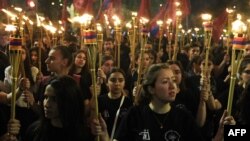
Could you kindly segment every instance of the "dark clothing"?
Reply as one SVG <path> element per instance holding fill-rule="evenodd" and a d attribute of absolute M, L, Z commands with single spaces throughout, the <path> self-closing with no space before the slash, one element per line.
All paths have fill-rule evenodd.
<path fill-rule="evenodd" d="M 6 133 L 7 133 L 7 124 L 10 118 L 10 111 L 8 106 L 0 103 L 0 137 Z"/>
<path fill-rule="evenodd" d="M 232 116 L 237 119 L 237 111 L 239 110 L 237 106 L 237 102 L 239 99 L 242 93 L 243 89 L 242 87 L 236 84 L 234 90 L 233 98 L 232 107 Z M 221 111 L 221 115 L 222 115 L 224 110 L 222 109 L 227 109 L 228 98 L 229 92 L 229 86 L 228 89 L 227 89 L 223 92 L 222 92 L 218 98 L 222 105 Z"/>
<path fill-rule="evenodd" d="M 138 78 L 138 72 L 136 68 L 136 71 L 132 72 L 133 73 L 128 73 L 127 78 L 126 76 L 126 80 L 125 89 L 129 90 L 128 91 L 130 99 L 131 98 L 133 98 L 132 94 L 133 90 L 136 85 Z M 144 75 L 142 71 L 141 76 L 141 80 L 140 84 L 142 84 L 143 79 L 143 75 Z M 146 71 L 144 70 L 143 70 L 144 72 Z"/>
<path fill-rule="evenodd" d="M 90 135 L 90 132 L 88 130 L 84 130 L 84 129 L 80 131 L 72 129 L 65 129 L 52 126 L 48 120 L 43 123 L 41 122 L 43 121 L 37 121 L 32 124 L 29 128 L 26 133 L 25 141 L 86 141 L 84 140 L 89 141 L 93 140 L 92 137 L 88 136 Z M 69 131 L 69 130 L 74 130 L 70 132 Z M 78 129 L 77 126 L 76 129 Z"/>
<path fill-rule="evenodd" d="M 89 71 L 85 71 L 77 74 L 69 74 L 74 77 L 75 80 L 79 81 L 79 82 L 77 82 L 80 86 L 82 92 L 84 92 L 84 99 L 91 99 L 92 95 L 91 94 L 90 88 L 92 84 L 91 73 Z M 80 79 L 80 81 L 78 80 L 79 79 Z M 77 78 L 75 77 L 79 77 Z"/>
<path fill-rule="evenodd" d="M 197 111 L 197 102 L 194 101 L 199 101 L 199 99 L 198 98 L 194 96 L 193 92 L 188 90 L 182 91 L 184 90 L 180 90 L 180 91 L 176 96 L 175 101 L 171 104 L 178 107 L 184 107 L 189 111 L 192 113 L 193 117 L 196 117 Z"/>
<path fill-rule="evenodd" d="M 130 48 L 127 46 L 123 44 L 121 46 L 121 53 L 119 54 L 121 54 L 120 58 L 121 56 L 120 61 L 120 67 L 124 72 L 128 72 L 129 68 L 131 62 L 129 54 L 130 52 Z"/>
<path fill-rule="evenodd" d="M 32 109 L 24 108 L 17 106 L 16 107 L 16 114 L 15 118 L 19 120 L 21 125 L 20 131 L 18 137 L 19 138 L 23 139 L 25 135 L 27 129 L 32 123 L 38 119 L 38 115 L 36 115 L 34 111 Z M 7 124 L 10 119 L 10 106 L 5 105 L 1 104 L 0 105 L 0 136 L 1 136 L 5 133 L 7 133 Z"/>
<path fill-rule="evenodd" d="M 177 60 L 181 62 L 182 68 L 183 66 L 184 71 L 187 71 L 189 62 L 188 56 L 186 54 L 182 53 L 177 53 Z M 164 64 L 164 62 L 167 62 L 167 60 L 173 60 L 171 59 L 170 59 L 167 52 L 164 52 L 163 57 L 162 55 L 161 60 Z"/>
<path fill-rule="evenodd" d="M 114 122 L 118 108 L 119 108 L 122 97 L 122 95 L 120 98 L 116 99 L 110 99 L 107 94 L 106 95 L 102 95 L 98 97 L 99 111 L 104 119 L 107 125 L 107 127 L 109 135 L 111 135 L 112 130 Z M 125 97 L 124 101 L 121 108 L 120 107 L 120 111 L 116 127 L 119 127 L 120 121 L 124 116 L 126 114 L 128 110 L 132 105 L 132 100 L 127 97 Z"/>
<path fill-rule="evenodd" d="M 207 114 L 205 123 L 201 130 L 202 132 L 203 137 L 207 140 L 211 140 L 215 134 L 216 130 L 216 126 L 215 117 L 218 113 L 218 111 L 213 111 L 206 108 Z M 198 108 L 200 99 L 200 88 L 201 90 L 200 81 L 201 77 L 200 75 L 198 76 L 193 76 L 189 78 L 186 79 L 187 88 L 189 88 L 192 93 L 193 96 L 195 100 L 194 102 L 193 100 L 194 106 L 195 104 L 194 108 L 196 109 L 192 109 L 190 110 L 196 114 L 193 115 L 197 115 Z M 212 77 L 210 78 L 211 90 L 213 95 L 216 100 L 218 94 L 217 92 L 216 83 L 216 82 L 214 78 Z"/>
<path fill-rule="evenodd" d="M 0 80 L 3 81 L 5 77 L 5 73 L 4 75 L 5 69 L 8 65 L 9 67 L 9 58 L 8 57 L 4 52 L 0 51 Z"/>
<path fill-rule="evenodd" d="M 184 109 L 172 107 L 168 113 L 164 114 L 158 114 L 152 111 L 148 105 L 144 106 L 135 106 L 130 109 L 126 117 L 122 121 L 121 125 L 115 138 L 120 141 L 143 141 L 148 140 L 157 141 L 174 140 L 178 140 L 182 141 L 187 140 L 187 141 L 192 140 L 202 141 L 203 139 L 199 129 L 195 122 L 195 121 L 191 114 Z M 163 119 L 162 121 L 163 127 L 161 128 L 159 124 L 159 119 Z"/>

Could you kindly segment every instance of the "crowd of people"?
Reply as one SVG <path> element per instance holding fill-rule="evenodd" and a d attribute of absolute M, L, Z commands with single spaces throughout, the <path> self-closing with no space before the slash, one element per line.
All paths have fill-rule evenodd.
<path fill-rule="evenodd" d="M 120 55 L 117 55 L 117 42 L 111 37 L 105 38 L 102 49 L 102 56 L 97 57 L 96 70 L 97 82 L 93 82 L 91 74 L 93 68 L 89 68 L 90 59 L 88 53 L 88 46 L 80 47 L 73 35 L 67 35 L 64 42 L 54 46 L 45 43 L 22 46 L 22 58 L 18 75 L 18 81 L 16 107 L 16 118 L 10 120 L 10 110 L 12 79 L 11 71 L 12 67 L 8 60 L 8 43 L 4 34 L 1 34 L 0 69 L 1 74 L 0 91 L 0 141 L 12 140 L 29 141 L 50 141 L 54 140 L 71 141 L 89 141 L 98 138 L 102 141 L 137 141 L 150 140 L 154 141 L 175 140 L 191 140 L 218 141 L 223 140 L 224 125 L 247 125 L 250 121 L 250 116 L 247 111 L 249 107 L 250 79 L 250 43 L 246 45 L 237 76 L 232 107 L 232 114 L 228 114 L 227 108 L 229 85 L 227 77 L 230 73 L 230 55 L 226 47 L 219 44 L 212 44 L 207 63 L 203 44 L 196 40 L 179 49 L 176 60 L 172 60 L 173 44 L 169 45 L 169 41 L 164 37 L 161 45 L 155 38 L 149 38 L 145 45 L 137 45 L 134 59 L 131 59 L 131 46 L 125 35 L 122 41 Z M 121 57 L 120 62 L 120 68 L 117 67 L 117 57 Z M 94 114 L 97 108 L 100 114 Z M 98 96 L 96 103 L 94 94 Z M 146 48 L 141 51 L 141 47 Z"/>

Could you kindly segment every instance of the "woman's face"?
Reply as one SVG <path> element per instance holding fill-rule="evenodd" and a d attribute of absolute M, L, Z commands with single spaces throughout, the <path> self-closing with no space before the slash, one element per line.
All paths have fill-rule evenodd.
<path fill-rule="evenodd" d="M 172 70 L 170 69 L 161 69 L 156 79 L 155 85 L 149 88 L 153 90 L 149 90 L 152 95 L 153 99 L 152 100 L 163 103 L 166 103 L 173 102 L 175 99 L 177 91 L 177 86 L 175 81 L 175 77 Z"/>
<path fill-rule="evenodd" d="M 44 96 L 45 94 L 45 98 L 43 102 L 44 110 L 44 114 L 46 118 L 51 119 L 55 119 L 59 117 L 59 113 L 57 104 L 56 100 L 56 96 L 54 92 L 54 88 L 50 85 L 47 85 L 45 91 Z"/>
<path fill-rule="evenodd" d="M 38 53 L 36 51 L 32 51 L 30 55 L 31 55 L 31 61 L 33 64 L 38 62 Z"/>
<path fill-rule="evenodd" d="M 114 62 L 113 60 L 109 60 L 105 61 L 106 62 L 102 65 L 101 69 L 105 72 L 103 73 L 108 74 L 111 70 L 113 68 Z"/>
<path fill-rule="evenodd" d="M 76 66 L 81 68 L 85 66 L 86 62 L 86 57 L 85 53 L 81 52 L 82 53 L 78 53 L 75 58 L 75 62 L 74 62 Z"/>
<path fill-rule="evenodd" d="M 250 79 L 250 64 L 248 64 L 244 70 L 241 75 L 242 81 L 243 79 L 243 83 L 247 83 Z"/>
<path fill-rule="evenodd" d="M 200 48 L 198 47 L 192 47 L 191 50 L 190 48 L 188 52 L 189 60 L 192 60 L 196 55 L 197 57 L 200 53 Z"/>
<path fill-rule="evenodd" d="M 150 66 L 151 62 L 150 55 L 148 53 L 144 53 L 143 58 L 143 62 L 142 67 L 144 68 L 148 68 Z M 140 60 L 141 60 L 139 56 L 138 60 L 138 64 L 140 64 Z"/>
<path fill-rule="evenodd" d="M 112 73 L 108 79 L 108 86 L 111 93 L 112 94 L 120 94 L 123 89 L 124 89 L 125 83 L 125 79 L 122 73 L 118 72 L 113 72 L 115 73 Z"/>
<path fill-rule="evenodd" d="M 207 69 L 209 70 L 207 70 L 209 74 L 212 72 L 213 68 L 213 62 L 209 60 L 208 63 L 208 68 Z M 201 71 L 205 69 L 205 60 L 203 60 L 200 65 Z"/>
<path fill-rule="evenodd" d="M 23 62 L 26 58 L 26 50 L 24 49 L 22 49 L 21 54 L 21 58 Z"/>
<path fill-rule="evenodd" d="M 51 49 L 46 60 L 45 61 L 45 62 L 47 66 L 47 70 L 51 72 L 60 73 L 62 69 L 66 67 L 67 65 L 66 60 L 68 59 L 64 59 L 60 51 L 61 50 L 56 50 L 52 49 L 52 51 Z"/>
<path fill-rule="evenodd" d="M 170 65 L 170 67 L 174 74 L 176 83 L 178 86 L 180 84 L 182 79 L 182 75 L 181 70 L 178 65 L 174 64 Z"/>

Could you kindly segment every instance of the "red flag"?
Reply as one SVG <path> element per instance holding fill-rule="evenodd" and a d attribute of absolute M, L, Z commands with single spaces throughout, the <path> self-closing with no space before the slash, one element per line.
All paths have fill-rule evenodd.
<path fill-rule="evenodd" d="M 221 13 L 218 17 L 214 19 L 213 24 L 212 38 L 215 43 L 219 41 L 221 35 L 225 24 L 227 21 L 228 17 L 228 13 L 225 9 L 224 12 Z"/>
<path fill-rule="evenodd" d="M 143 17 L 149 19 L 150 19 L 150 0 L 141 0 L 140 8 L 139 9 L 138 14 L 138 18 Z"/>
<path fill-rule="evenodd" d="M 175 20 L 177 8 L 176 3 L 178 1 L 180 4 L 179 9 L 182 13 L 182 16 L 180 17 L 184 18 L 188 15 L 190 14 L 190 1 L 188 0 L 169 0 L 168 2 L 168 6 L 166 11 L 166 15 L 169 20 L 169 18 L 172 19 L 174 22 Z"/>
<path fill-rule="evenodd" d="M 190 9 L 190 1 L 188 0 L 180 0 L 181 5 L 182 17 L 187 17 L 185 16 L 189 15 L 191 10 Z"/>
<path fill-rule="evenodd" d="M 158 27 L 157 22 L 158 20 L 165 21 L 166 21 L 165 16 L 165 14 L 168 4 L 167 2 L 166 4 L 163 5 L 165 6 L 160 7 L 160 10 L 159 11 L 151 21 L 150 24 L 151 32 L 150 30 L 150 35 L 153 36 L 158 36 L 159 26 Z"/>
<path fill-rule="evenodd" d="M 121 16 L 121 11 L 122 7 L 121 4 L 121 0 L 110 0 L 109 4 L 108 4 L 106 9 L 104 10 L 104 14 L 105 14 L 110 18 L 114 15 L 116 15 L 121 18 L 122 14 Z"/>
<path fill-rule="evenodd" d="M 61 19 L 63 23 L 65 23 L 67 19 L 68 15 L 67 17 L 67 0 L 64 0 L 62 11 L 62 19 Z"/>
<path fill-rule="evenodd" d="M 121 20 L 123 16 L 122 13 L 122 1 L 120 0 L 104 0 L 104 2 L 103 2 L 101 7 L 100 8 L 98 13 L 96 17 L 96 20 L 105 21 L 103 20 L 104 18 L 104 14 L 107 15 L 108 19 L 111 20 L 113 15 L 117 15 Z"/>
<path fill-rule="evenodd" d="M 90 15 L 93 11 L 93 0 L 73 0 L 73 4 L 76 12 L 80 14 L 81 15 L 84 13 L 90 13 Z"/>
<path fill-rule="evenodd" d="M 165 16 L 169 14 L 167 13 L 169 8 L 169 3 L 170 5 L 169 0 L 166 0 L 166 4 L 165 2 L 164 6 L 161 7 L 159 11 L 151 21 L 150 23 L 151 25 L 156 24 L 157 21 L 159 20 L 166 21 L 167 19 L 166 20 L 167 17 Z"/>
<path fill-rule="evenodd" d="M 85 11 L 84 12 L 86 13 L 93 14 L 93 0 L 86 0 L 88 1 L 86 7 L 85 6 Z"/>
<path fill-rule="evenodd" d="M 123 16 L 122 13 L 122 0 L 113 0 L 114 5 L 113 3 L 114 6 L 112 7 L 115 8 L 115 14 L 119 16 L 121 18 Z"/>
<path fill-rule="evenodd" d="M 8 7 L 8 3 L 7 0 L 0 0 L 0 10 L 3 9 L 7 8 Z"/>

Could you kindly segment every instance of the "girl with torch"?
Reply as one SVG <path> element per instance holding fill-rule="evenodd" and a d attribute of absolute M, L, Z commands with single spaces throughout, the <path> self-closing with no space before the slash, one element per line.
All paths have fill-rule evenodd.
<path fill-rule="evenodd" d="M 180 6 L 180 3 L 177 2 L 176 5 L 177 9 L 176 14 L 176 24 L 175 22 L 176 26 L 175 36 L 174 51 L 172 60 L 175 61 L 177 60 L 178 48 L 178 39 L 179 29 L 179 25 L 181 21 L 181 19 L 182 11 L 177 8 Z"/>
<path fill-rule="evenodd" d="M 171 60 L 172 56 L 172 45 L 173 31 L 172 19 L 168 19 L 167 22 L 167 27 L 168 25 L 167 29 L 168 33 L 167 39 L 168 37 L 168 57 L 169 59 L 167 60 Z"/>
<path fill-rule="evenodd" d="M 135 50 L 136 46 L 137 42 L 136 44 L 137 30 L 137 14 L 136 12 L 132 12 L 132 19 L 131 23 L 127 23 L 126 26 L 128 29 L 129 42 L 130 44 L 131 58 L 130 58 L 131 60 L 130 69 L 133 70 L 135 69 Z"/>
<path fill-rule="evenodd" d="M 120 55 L 120 51 L 122 36 L 121 25 L 120 27 L 121 22 L 118 16 L 114 15 L 112 18 L 114 19 L 115 33 L 115 38 L 117 45 L 117 47 L 115 51 L 115 54 L 118 54 L 114 56 L 116 57 L 115 60 L 116 58 L 117 67 L 120 68 L 120 61 L 121 63 L 120 58 L 121 53 Z"/>
<path fill-rule="evenodd" d="M 211 44 L 212 32 L 212 24 L 211 20 L 212 16 L 209 14 L 202 14 L 202 18 L 204 21 L 203 23 L 205 35 L 204 36 L 205 55 L 205 65 L 203 69 L 202 70 L 202 80 L 205 79 L 209 79 L 210 76 L 208 76 L 208 71 L 207 73 L 208 68 L 209 54 Z"/>
<path fill-rule="evenodd" d="M 211 77 L 211 72 L 213 68 L 213 64 L 211 56 L 209 54 L 211 46 L 212 30 L 212 24 L 211 20 L 212 16 L 209 14 L 202 14 L 202 19 L 204 20 L 203 24 L 204 26 L 204 30 L 205 34 L 204 37 L 205 54 L 203 62 L 201 60 L 201 80 L 200 78 L 201 92 L 202 92 L 206 93 L 208 97 L 207 103 L 210 110 L 219 110 L 221 107 L 221 103 L 215 98 L 214 97 L 215 92 L 212 92 L 212 84 L 211 80 L 213 80 Z"/>

